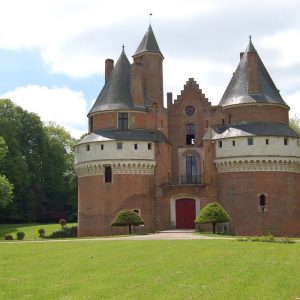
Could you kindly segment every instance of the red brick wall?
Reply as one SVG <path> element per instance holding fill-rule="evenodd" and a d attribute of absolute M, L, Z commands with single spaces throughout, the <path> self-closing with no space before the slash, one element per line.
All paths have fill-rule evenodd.
<path fill-rule="evenodd" d="M 295 173 L 275 172 L 252 172 L 242 173 L 239 172 L 235 173 L 223 173 L 218 175 L 218 199 L 231 216 L 231 229 L 238 235 L 261 235 L 270 233 L 277 236 L 299 236 L 300 230 L 300 188 L 299 184 L 300 180 L 300 174 Z M 262 213 L 259 209 L 259 194 L 266 194 L 267 212 Z"/>
<path fill-rule="evenodd" d="M 78 201 L 79 205 L 78 210 L 78 219 L 79 223 L 78 236 L 91 236 L 108 235 L 113 233 L 110 224 L 119 211 L 126 208 L 131 209 L 140 209 L 143 218 L 145 222 L 145 231 L 155 231 L 155 218 L 154 213 L 155 209 L 154 194 L 154 175 L 138 175 L 128 174 L 122 175 L 114 174 L 112 184 L 103 183 L 103 176 L 95 176 L 79 177 Z"/>
<path fill-rule="evenodd" d="M 222 120 L 224 118 L 225 124 L 229 124 L 229 116 L 230 114 L 231 124 L 240 122 L 241 121 L 263 121 L 278 122 L 289 123 L 288 113 L 288 109 L 282 106 L 257 104 L 255 105 L 249 105 L 243 104 L 245 105 L 240 105 L 228 107 L 225 107 L 222 109 L 221 120 L 215 119 L 216 124 L 222 124 Z"/>

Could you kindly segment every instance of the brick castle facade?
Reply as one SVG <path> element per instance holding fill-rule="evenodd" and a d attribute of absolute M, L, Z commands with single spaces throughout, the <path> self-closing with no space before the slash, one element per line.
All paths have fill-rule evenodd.
<path fill-rule="evenodd" d="M 173 99 L 172 93 L 167 93 L 167 108 L 163 107 L 163 57 L 150 25 L 133 57 L 132 65 L 123 50 L 116 64 L 110 59 L 105 60 L 105 84 L 88 115 L 89 132 L 75 148 L 75 170 L 78 177 L 78 236 L 109 235 L 115 233 L 110 224 L 117 213 L 126 208 L 134 210 L 142 216 L 145 222 L 145 232 L 174 228 L 195 228 L 194 220 L 198 212 L 209 202 L 218 201 L 227 211 L 231 218 L 229 224 L 221 224 L 218 229 L 241 235 L 258 235 L 270 233 L 281 236 L 300 236 L 300 138 L 289 126 L 288 106 L 284 101 L 250 40 L 246 51 L 240 54 L 240 62 L 219 104 L 213 107 L 194 79 L 190 78 L 177 98 Z"/>

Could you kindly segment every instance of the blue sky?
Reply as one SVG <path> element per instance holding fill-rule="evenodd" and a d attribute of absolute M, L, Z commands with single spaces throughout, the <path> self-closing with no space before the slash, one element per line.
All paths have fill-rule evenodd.
<path fill-rule="evenodd" d="M 12 0 L 1 3 L 0 36 L 0 97 L 10 98 L 17 104 L 30 111 L 38 113 L 43 121 L 54 121 L 69 130 L 74 136 L 78 137 L 87 130 L 86 114 L 103 86 L 104 59 L 111 58 L 117 61 L 123 42 L 129 60 L 147 29 L 149 22 L 149 13 L 153 12 L 152 26 L 164 57 L 164 93 L 172 91 L 174 96 L 178 95 L 189 77 L 194 77 L 213 105 L 218 104 L 239 61 L 239 53 L 246 49 L 249 33 L 258 52 L 281 94 L 291 108 L 290 115 L 300 116 L 300 1 L 292 0 L 281 1 L 275 0 L 167 0 L 163 1 L 79 0 Z"/>

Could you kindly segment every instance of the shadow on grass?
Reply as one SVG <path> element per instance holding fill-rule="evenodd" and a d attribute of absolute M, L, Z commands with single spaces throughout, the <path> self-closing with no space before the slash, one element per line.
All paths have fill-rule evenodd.
<path fill-rule="evenodd" d="M 37 223 L 30 223 L 26 224 L 22 223 L 23 224 L 0 224 L 0 239 L 4 239 L 7 234 L 15 234 L 19 231 L 23 231 L 22 230 L 21 228 L 33 226 L 38 225 Z"/>

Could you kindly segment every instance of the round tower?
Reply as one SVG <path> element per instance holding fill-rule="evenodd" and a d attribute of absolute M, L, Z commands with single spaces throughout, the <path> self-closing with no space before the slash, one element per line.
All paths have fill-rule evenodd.
<path fill-rule="evenodd" d="M 82 139 L 75 148 L 75 170 L 78 177 L 78 236 L 92 236 L 113 234 L 117 229 L 112 230 L 110 224 L 118 212 L 123 209 L 131 209 L 142 216 L 145 222 L 145 231 L 155 231 L 157 204 L 156 186 L 160 183 L 168 180 L 168 165 L 167 160 L 164 156 L 169 147 L 168 141 L 162 130 L 156 126 L 153 115 L 147 106 L 147 101 L 141 89 L 148 91 L 142 84 L 141 72 L 139 66 L 131 65 L 123 49 L 121 54 L 116 64 L 111 60 L 106 60 L 105 84 L 88 115 L 89 121 L 89 134 Z M 165 159 L 167 163 L 161 164 Z"/>
<path fill-rule="evenodd" d="M 222 118 L 219 123 L 211 128 L 210 135 L 215 144 L 218 187 L 218 199 L 230 214 L 231 218 L 230 227 L 233 232 L 240 235 L 258 235 L 267 234 L 297 236 L 300 232 L 300 189 L 299 185 L 300 179 L 300 137 L 289 126 L 288 112 L 289 108 L 282 98 L 260 58 L 250 39 L 249 44 L 245 52 L 241 54 L 241 60 L 219 104 Z"/>

